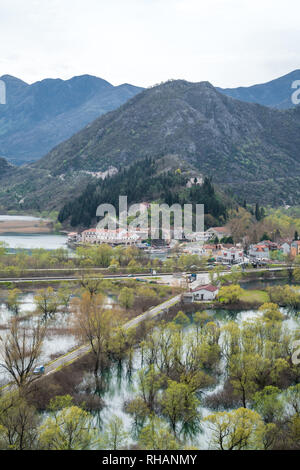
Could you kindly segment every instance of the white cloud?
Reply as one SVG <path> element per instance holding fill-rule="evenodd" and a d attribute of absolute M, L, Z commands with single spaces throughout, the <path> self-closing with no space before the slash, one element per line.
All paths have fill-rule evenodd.
<path fill-rule="evenodd" d="M 0 75 L 8 73 L 19 77 L 30 82 L 47 77 L 68 78 L 72 76 L 87 73 L 99 76 L 117 84 L 125 82 L 146 86 L 171 78 L 183 78 L 193 81 L 208 80 L 219 86 L 247 85 L 268 80 L 300 67 L 298 50 L 300 39 L 299 20 L 300 4 L 293 0 L 192 0 L 6 0 L 0 0 Z"/>

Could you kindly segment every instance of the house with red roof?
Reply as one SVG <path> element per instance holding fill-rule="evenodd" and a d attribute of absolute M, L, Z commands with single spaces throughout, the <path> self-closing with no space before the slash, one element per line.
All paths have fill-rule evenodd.
<path fill-rule="evenodd" d="M 249 247 L 249 251 L 248 253 L 250 258 L 259 259 L 270 259 L 270 251 L 268 246 L 266 245 L 258 244 L 256 245 L 252 245 Z"/>
<path fill-rule="evenodd" d="M 242 248 L 233 247 L 233 246 L 229 248 L 223 248 L 217 257 L 217 261 L 221 261 L 222 263 L 231 264 L 240 264 L 244 261 L 244 257 L 243 250 Z"/>
<path fill-rule="evenodd" d="M 219 291 L 219 287 L 210 284 L 206 285 L 202 285 L 198 286 L 195 288 L 191 289 L 190 293 L 192 294 L 193 300 L 194 301 L 202 301 L 207 300 L 205 301 L 210 301 L 215 299 Z"/>

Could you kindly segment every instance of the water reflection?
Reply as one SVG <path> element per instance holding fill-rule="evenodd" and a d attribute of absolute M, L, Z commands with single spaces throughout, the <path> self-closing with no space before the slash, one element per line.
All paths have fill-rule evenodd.
<path fill-rule="evenodd" d="M 124 404 L 130 400 L 137 394 L 138 384 L 138 372 L 142 366 L 142 356 L 139 348 L 134 352 L 133 361 L 133 367 L 129 370 L 126 362 L 115 364 L 107 369 L 103 375 L 103 379 L 106 386 L 101 393 L 101 397 L 105 404 L 104 409 L 95 411 L 95 416 L 98 426 L 103 429 L 105 423 L 109 422 L 113 414 L 117 415 L 123 420 L 126 430 L 132 433 L 134 430 L 134 423 L 132 418 L 124 410 Z M 231 321 L 241 324 L 244 321 L 262 316 L 262 313 L 256 310 L 232 311 L 223 309 L 225 310 L 208 310 L 209 316 L 221 326 Z M 189 444 L 206 450 L 210 436 L 210 431 L 206 423 L 202 421 L 200 427 L 188 428 L 184 429 Z M 226 379 L 226 361 L 222 357 L 219 367 L 219 373 L 216 384 L 211 387 L 204 390 L 199 394 L 200 399 L 215 394 L 223 389 Z M 283 323 L 289 330 L 300 329 L 300 319 L 297 311 L 292 311 L 288 309 L 280 309 L 285 316 Z M 216 411 L 205 406 L 201 405 L 198 410 L 202 419 Z M 187 334 L 192 331 L 193 326 L 191 324 L 183 330 Z M 90 393 L 96 393 L 94 388 Z M 222 343 L 222 336 L 220 340 Z"/>

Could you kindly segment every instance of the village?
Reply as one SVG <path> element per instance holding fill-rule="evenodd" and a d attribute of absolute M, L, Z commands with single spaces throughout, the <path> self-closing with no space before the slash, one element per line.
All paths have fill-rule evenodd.
<path fill-rule="evenodd" d="M 230 272 L 234 266 L 243 271 L 248 267 L 254 268 L 269 267 L 275 263 L 282 263 L 288 259 L 292 260 L 300 254 L 300 241 L 287 239 L 276 241 L 264 240 L 248 246 L 241 243 L 234 244 L 229 228 L 225 227 L 212 227 L 203 232 L 194 232 L 191 238 L 178 240 L 174 239 L 174 230 L 169 232 L 164 240 L 155 240 L 151 241 L 147 230 L 137 229 L 133 231 L 119 229 L 113 230 L 92 228 L 85 230 L 80 233 L 72 232 L 68 234 L 68 243 L 72 246 L 85 246 L 106 244 L 112 246 L 135 247 L 152 256 L 165 259 L 174 257 L 174 250 L 177 255 L 195 255 L 205 262 L 204 268 L 208 273 L 219 265 L 224 272 Z M 203 302 L 210 302 L 216 299 L 221 285 L 210 283 L 208 274 L 201 273 L 197 273 L 197 266 L 191 266 L 192 273 L 174 273 L 173 280 L 179 279 L 188 288 L 182 297 L 184 303 Z M 156 275 L 156 270 L 151 273 Z"/>
<path fill-rule="evenodd" d="M 151 240 L 148 231 L 140 228 L 133 230 L 127 230 L 119 228 L 115 230 L 92 228 L 79 232 L 72 232 L 68 233 L 68 245 L 73 246 L 80 246 L 106 244 L 112 246 L 132 246 L 153 254 L 166 253 L 170 250 L 176 247 L 180 252 L 210 259 L 217 263 L 221 263 L 225 265 L 243 265 L 249 263 L 254 265 L 265 264 L 272 262 L 276 258 L 272 255 L 276 252 L 283 256 L 294 258 L 300 254 L 300 240 L 285 239 L 277 241 L 263 240 L 255 244 L 246 245 L 242 243 L 234 243 L 229 228 L 225 227 L 212 227 L 204 232 L 194 232 L 188 239 L 184 238 L 179 240 L 174 238 L 174 230 L 171 230 L 165 235 L 163 240 Z"/>

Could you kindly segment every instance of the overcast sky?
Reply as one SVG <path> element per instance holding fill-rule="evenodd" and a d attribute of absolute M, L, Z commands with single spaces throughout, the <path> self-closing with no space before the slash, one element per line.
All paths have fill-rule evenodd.
<path fill-rule="evenodd" d="M 115 85 L 126 82 L 142 86 L 149 86 L 171 78 L 183 78 L 194 82 L 207 80 L 215 85 L 230 87 L 264 82 L 285 74 L 300 67 L 300 0 L 55 0 L 0 0 L 0 75 L 11 74 L 31 83 L 47 77 L 67 79 L 75 75 L 90 74 L 106 79 Z"/>

